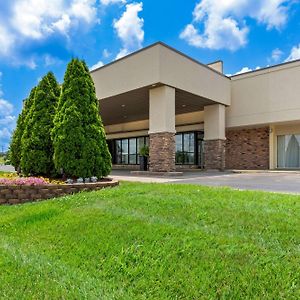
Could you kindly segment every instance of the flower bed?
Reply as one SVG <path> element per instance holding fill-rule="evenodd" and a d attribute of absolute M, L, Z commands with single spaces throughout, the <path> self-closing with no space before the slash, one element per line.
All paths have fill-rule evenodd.
<path fill-rule="evenodd" d="M 18 185 L 16 186 L 25 185 L 29 186 L 46 185 L 50 183 L 43 178 L 31 177 L 23 177 L 25 178 L 20 177 L 12 178 L 14 177 L 10 178 L 0 178 L 0 185 Z"/>
<path fill-rule="evenodd" d="M 118 181 L 107 179 L 95 183 L 55 184 L 49 183 L 46 179 L 38 178 L 22 178 L 8 179 L 2 178 L 0 182 L 0 204 L 17 204 L 34 201 L 53 198 L 65 195 L 72 194 L 82 191 L 87 191 L 98 190 L 103 188 L 116 186 L 119 184 Z"/>
<path fill-rule="evenodd" d="M 56 184 L 63 184 L 65 183 L 61 180 L 54 179 L 42 177 L 21 177 L 16 174 L 18 173 L 4 173 L 0 175 L 0 185 L 37 185 Z"/>

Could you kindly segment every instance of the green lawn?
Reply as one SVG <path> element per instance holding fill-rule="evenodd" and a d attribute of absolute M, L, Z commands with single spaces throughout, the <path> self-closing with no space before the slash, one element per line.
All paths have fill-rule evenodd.
<path fill-rule="evenodd" d="M 241 192 L 228 189 L 218 189 L 188 185 L 171 185 L 122 183 L 120 187 L 65 197 L 54 200 L 9 207 L 0 207 L 0 299 L 172 299 L 300 299 L 300 197 L 259 192 Z"/>

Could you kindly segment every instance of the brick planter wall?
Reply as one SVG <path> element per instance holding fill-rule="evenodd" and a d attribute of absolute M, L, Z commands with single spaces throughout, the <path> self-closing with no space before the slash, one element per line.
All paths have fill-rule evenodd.
<path fill-rule="evenodd" d="M 149 172 L 175 172 L 175 133 L 164 132 L 162 133 L 156 133 L 150 134 L 150 138 L 149 157 L 150 161 L 149 162 Z"/>
<path fill-rule="evenodd" d="M 269 127 L 264 127 L 262 128 L 247 129 L 237 130 L 228 130 L 226 133 L 226 169 L 269 169 Z"/>
<path fill-rule="evenodd" d="M 17 204 L 35 201 L 40 200 L 53 198 L 65 195 L 77 193 L 81 191 L 87 191 L 98 190 L 103 188 L 116 186 L 119 184 L 118 181 L 111 180 L 113 181 L 104 181 L 95 183 L 79 184 L 50 185 L 30 186 L 0 185 L 0 205 L 7 204 Z"/>
<path fill-rule="evenodd" d="M 225 140 L 218 139 L 216 140 L 209 140 L 205 141 L 204 146 L 205 169 L 210 170 L 224 170 L 225 168 Z"/>

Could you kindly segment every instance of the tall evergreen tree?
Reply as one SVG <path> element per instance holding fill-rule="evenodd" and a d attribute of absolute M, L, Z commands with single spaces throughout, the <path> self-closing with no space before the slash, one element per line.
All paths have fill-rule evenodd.
<path fill-rule="evenodd" d="M 64 81 L 56 115 L 54 121 L 54 128 L 52 132 L 54 151 L 54 160 L 57 170 L 63 170 L 64 174 L 71 177 L 87 177 L 96 176 L 100 178 L 109 174 L 111 170 L 111 158 L 106 141 L 104 128 L 99 113 L 99 108 L 94 85 L 88 69 L 85 62 L 76 59 L 72 59 L 68 66 L 65 74 Z"/>
<path fill-rule="evenodd" d="M 58 83 L 53 73 L 54 72 L 48 72 L 47 76 L 46 74 L 49 83 L 53 91 L 54 95 L 58 98 L 60 97 L 61 90 L 61 86 Z"/>
<path fill-rule="evenodd" d="M 33 102 L 36 89 L 36 87 L 34 87 L 31 91 L 29 96 L 28 98 L 24 100 L 22 110 L 18 117 L 16 128 L 13 133 L 10 145 L 9 154 L 9 158 L 11 163 L 15 168 L 16 170 L 20 170 L 21 152 L 21 141 L 24 130 L 26 116 L 30 110 L 31 107 Z"/>
<path fill-rule="evenodd" d="M 46 76 L 44 76 L 37 86 L 33 103 L 25 119 L 24 133 L 22 137 L 21 166 L 22 172 L 26 175 L 30 174 L 35 175 L 47 175 L 45 176 L 54 175 L 55 170 L 53 160 L 53 147 L 51 139 L 51 131 L 53 128 L 53 123 L 59 95 L 60 87 L 55 78 L 53 73 L 49 72 Z"/>

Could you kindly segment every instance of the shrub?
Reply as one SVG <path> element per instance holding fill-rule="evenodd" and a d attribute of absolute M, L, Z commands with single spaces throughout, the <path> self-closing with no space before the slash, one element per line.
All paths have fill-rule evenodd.
<path fill-rule="evenodd" d="M 85 62 L 76 59 L 72 59 L 67 68 L 65 75 L 56 115 L 54 121 L 54 127 L 52 134 L 54 149 L 54 161 L 57 171 L 62 170 L 65 175 L 69 177 L 80 177 L 85 178 L 94 176 L 101 177 L 108 175 L 111 169 L 111 158 L 106 141 L 104 128 L 99 113 L 98 100 L 96 96 L 94 84 L 91 77 Z"/>
<path fill-rule="evenodd" d="M 144 146 L 140 149 L 139 154 L 141 156 L 148 157 L 149 155 L 149 147 L 146 145 Z"/>

